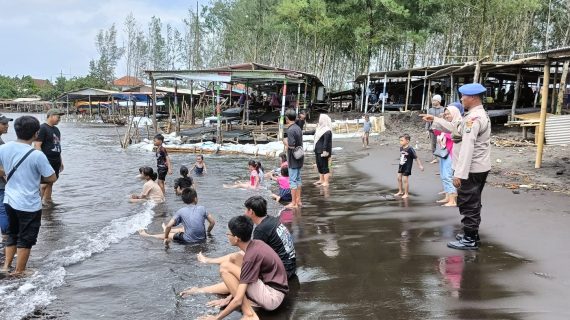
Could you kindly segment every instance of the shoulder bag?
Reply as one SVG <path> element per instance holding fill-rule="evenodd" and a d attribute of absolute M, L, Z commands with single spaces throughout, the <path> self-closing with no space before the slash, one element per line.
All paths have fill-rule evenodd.
<path fill-rule="evenodd" d="M 10 181 L 9 180 L 13 174 L 14 174 L 17 169 L 21 164 L 35 149 L 33 148 L 27 152 L 18 162 L 12 169 L 8 174 L 6 178 L 6 181 Z"/>

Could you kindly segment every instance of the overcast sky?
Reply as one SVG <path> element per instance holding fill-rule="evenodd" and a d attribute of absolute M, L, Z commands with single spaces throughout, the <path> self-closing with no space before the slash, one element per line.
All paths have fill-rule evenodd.
<path fill-rule="evenodd" d="M 87 75 L 89 61 L 97 57 L 94 44 L 97 32 L 101 29 L 108 29 L 114 22 L 119 32 L 118 44 L 122 44 L 123 38 L 122 34 L 125 17 L 132 11 L 138 23 L 144 26 L 145 30 L 148 22 L 153 15 L 159 16 L 164 24 L 168 23 L 181 28 L 183 19 L 187 16 L 188 9 L 196 7 L 196 0 L 0 0 L 0 41 L 2 49 L 0 51 L 0 74 L 12 76 L 30 75 L 35 78 L 54 80 L 62 72 L 65 77 Z M 116 70 L 116 76 L 122 76 L 126 71 L 122 63 Z M 207 4 L 209 0 L 199 0 L 200 5 Z"/>

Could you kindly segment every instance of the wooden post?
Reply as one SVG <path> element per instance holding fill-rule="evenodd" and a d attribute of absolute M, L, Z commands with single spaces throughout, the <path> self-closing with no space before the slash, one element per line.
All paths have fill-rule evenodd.
<path fill-rule="evenodd" d="M 89 106 L 90 117 L 92 118 L 93 117 L 92 110 L 91 101 L 91 97 L 89 94 L 88 98 Z"/>
<path fill-rule="evenodd" d="M 541 78 L 539 75 L 537 82 L 537 86 L 534 99 L 533 108 L 536 108 L 537 103 L 539 94 L 539 92 L 541 89 Z"/>
<path fill-rule="evenodd" d="M 191 93 L 190 100 L 191 118 L 191 125 L 195 125 L 195 109 L 193 95 L 193 80 L 191 80 L 190 83 L 190 89 Z"/>
<path fill-rule="evenodd" d="M 307 105 L 307 80 L 305 77 L 304 86 L 304 97 L 303 102 L 304 100 L 304 105 L 303 107 L 306 111 Z"/>
<path fill-rule="evenodd" d="M 158 127 L 156 115 L 157 110 L 156 93 L 156 81 L 152 75 L 151 76 L 152 98 L 153 115 L 152 117 L 155 134 L 158 133 Z"/>
<path fill-rule="evenodd" d="M 517 77 L 515 87 L 514 98 L 513 98 L 511 114 L 511 119 L 514 119 L 515 111 L 517 105 L 520 92 L 521 73 L 521 68 L 519 68 L 517 75 Z"/>
<path fill-rule="evenodd" d="M 570 62 L 570 60 L 566 60 L 563 65 L 563 69 L 560 81 L 558 96 L 556 108 L 556 114 L 559 115 L 561 114 L 565 91 L 566 91 L 566 84 Z"/>
<path fill-rule="evenodd" d="M 366 85 L 366 93 L 364 109 L 364 113 L 367 114 L 368 112 L 369 97 L 369 93 L 370 79 L 370 73 L 368 73 Z"/>
<path fill-rule="evenodd" d="M 218 141 L 217 141 L 219 145 L 222 145 L 221 130 L 221 109 L 220 98 L 221 100 L 220 93 L 220 83 L 218 83 L 217 87 L 216 85 L 217 90 L 216 99 L 216 104 L 217 120 L 217 131 Z M 231 97 L 231 89 L 230 91 L 230 99 Z"/>
<path fill-rule="evenodd" d="M 362 112 L 364 104 L 364 99 L 366 92 L 366 88 L 365 90 L 366 85 L 366 81 L 364 81 L 362 85 L 361 94 L 361 98 L 360 111 Z"/>
<path fill-rule="evenodd" d="M 544 145 L 545 129 L 546 117 L 547 112 L 549 88 L 548 87 L 550 75 L 550 59 L 546 58 L 544 65 L 544 69 L 542 95 L 541 102 L 540 121 L 538 129 L 538 144 L 537 151 L 536 155 L 535 168 L 541 168 L 543 151 Z"/>
<path fill-rule="evenodd" d="M 409 98 L 410 94 L 411 78 L 411 71 L 408 71 L 407 81 L 406 92 L 405 105 L 404 110 L 407 111 L 408 111 Z"/>
<path fill-rule="evenodd" d="M 174 94 L 175 94 L 174 100 L 174 104 L 175 120 L 176 121 L 175 128 L 175 132 L 178 133 L 180 132 L 180 123 L 178 105 L 178 92 L 177 79 L 175 79 L 175 90 Z"/>
<path fill-rule="evenodd" d="M 446 104 L 448 105 L 452 102 L 454 101 L 454 95 L 455 91 L 454 89 L 455 85 L 454 80 L 455 80 L 453 74 L 450 74 L 450 85 L 451 87 L 450 98 L 449 100 L 451 101 L 447 101 Z"/>
<path fill-rule="evenodd" d="M 385 104 L 387 99 L 386 95 L 387 79 L 387 74 L 385 73 L 383 81 L 383 88 L 382 105 L 382 113 L 384 113 L 385 109 Z"/>
<path fill-rule="evenodd" d="M 425 105 L 423 107 L 425 111 L 426 109 L 426 112 L 429 108 L 428 106 L 431 101 L 431 78 L 428 82 L 427 94 L 427 98 L 425 102 Z"/>
<path fill-rule="evenodd" d="M 555 101 L 554 97 L 556 97 L 556 86 L 558 79 L 558 62 L 556 62 L 555 67 L 555 71 L 554 75 L 552 92 L 551 96 L 552 96 L 550 108 L 550 111 L 553 115 L 555 112 Z"/>
<path fill-rule="evenodd" d="M 427 67 L 425 70 L 424 76 L 424 80 L 422 90 L 422 99 L 421 110 L 423 110 L 423 107 L 425 103 L 426 88 L 427 72 Z"/>
<path fill-rule="evenodd" d="M 282 140 L 284 136 L 284 124 L 285 104 L 286 96 L 287 80 L 284 80 L 283 87 L 282 100 L 282 104 L 280 117 L 279 124 L 279 140 Z"/>
<path fill-rule="evenodd" d="M 300 97 L 301 87 L 301 83 L 298 83 L 297 93 L 296 106 L 296 113 L 299 114 Z"/>
<path fill-rule="evenodd" d="M 479 82 L 479 78 L 481 65 L 481 60 L 478 60 L 476 63 L 476 65 L 473 79 L 473 83 L 477 83 Z"/>

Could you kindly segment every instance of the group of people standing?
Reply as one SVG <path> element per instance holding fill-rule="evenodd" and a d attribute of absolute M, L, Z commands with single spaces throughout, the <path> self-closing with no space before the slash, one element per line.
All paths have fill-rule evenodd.
<path fill-rule="evenodd" d="M 485 87 L 478 83 L 464 84 L 458 89 L 461 96 L 461 103 L 451 103 L 443 109 L 439 103 L 442 98 L 437 95 L 432 98 L 433 107 L 421 116 L 426 123 L 426 127 L 429 131 L 432 143 L 432 151 L 440 163 L 440 175 L 445 195 L 445 199 L 439 200 L 446 206 L 457 206 L 462 217 L 463 231 L 456 236 L 456 240 L 448 243 L 448 247 L 463 250 L 476 250 L 480 247 L 479 227 L 481 220 L 481 195 L 489 172 L 491 168 L 490 153 L 491 122 L 483 106 L 484 95 L 487 91 Z"/>
<path fill-rule="evenodd" d="M 58 109 L 50 109 L 47 113 L 46 123 L 42 124 L 33 116 L 24 116 L 17 118 L 14 122 L 14 129 L 18 140 L 6 143 L 0 139 L 0 209 L 0 227 L 2 235 L 4 262 L 2 271 L 15 276 L 24 276 L 32 247 L 36 244 L 41 224 L 42 208 L 54 206 L 52 199 L 52 187 L 64 167 L 61 155 L 61 135 L 57 125 L 63 112 Z M 7 132 L 11 119 L 0 115 L 0 130 L 2 134 Z M 17 255 L 16 266 L 12 271 L 12 263 Z"/>

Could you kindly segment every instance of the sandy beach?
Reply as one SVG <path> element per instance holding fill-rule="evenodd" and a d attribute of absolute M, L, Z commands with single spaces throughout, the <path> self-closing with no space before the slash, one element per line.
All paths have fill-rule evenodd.
<path fill-rule="evenodd" d="M 567 245 L 570 238 L 567 227 L 570 222 L 570 199 L 567 194 L 538 190 L 521 189 L 515 193 L 511 190 L 492 186 L 493 182 L 501 179 L 500 171 L 506 168 L 502 161 L 499 169 L 494 162 L 493 174 L 483 193 L 482 222 L 480 232 L 483 245 L 478 253 L 469 253 L 483 258 L 496 253 L 497 247 L 505 255 L 511 256 L 524 262 L 523 267 L 507 272 L 492 272 L 488 275 L 496 281 L 524 294 L 492 302 L 491 307 L 500 309 L 513 308 L 513 312 L 517 313 L 523 310 L 524 318 L 537 319 L 568 319 L 570 315 L 567 307 L 570 285 L 570 276 L 567 271 L 570 264 L 570 250 Z M 432 156 L 421 146 L 418 155 L 424 161 L 425 171 L 421 172 L 416 164 L 410 182 L 411 197 L 407 201 L 401 200 L 405 209 L 384 215 L 388 218 L 398 218 L 412 221 L 412 229 L 432 228 L 436 226 L 454 226 L 455 230 L 460 229 L 460 216 L 457 208 L 442 208 L 434 202 L 441 197 L 437 194 L 441 188 L 437 164 L 428 164 Z M 348 147 L 363 155 L 362 159 L 350 164 L 353 168 L 367 175 L 371 182 L 387 187 L 387 190 L 396 192 L 396 180 L 398 148 L 397 141 L 390 143 L 384 138 L 372 144 L 370 149 L 362 149 L 358 140 Z M 424 245 L 427 252 L 445 255 L 458 252 L 445 246 L 451 238 L 442 236 L 438 239 L 427 241 Z M 495 147 L 492 151 L 495 159 L 508 152 Z M 527 162 L 523 159 L 513 160 L 513 164 Z M 526 168 L 514 166 L 511 170 L 523 170 Z"/>

